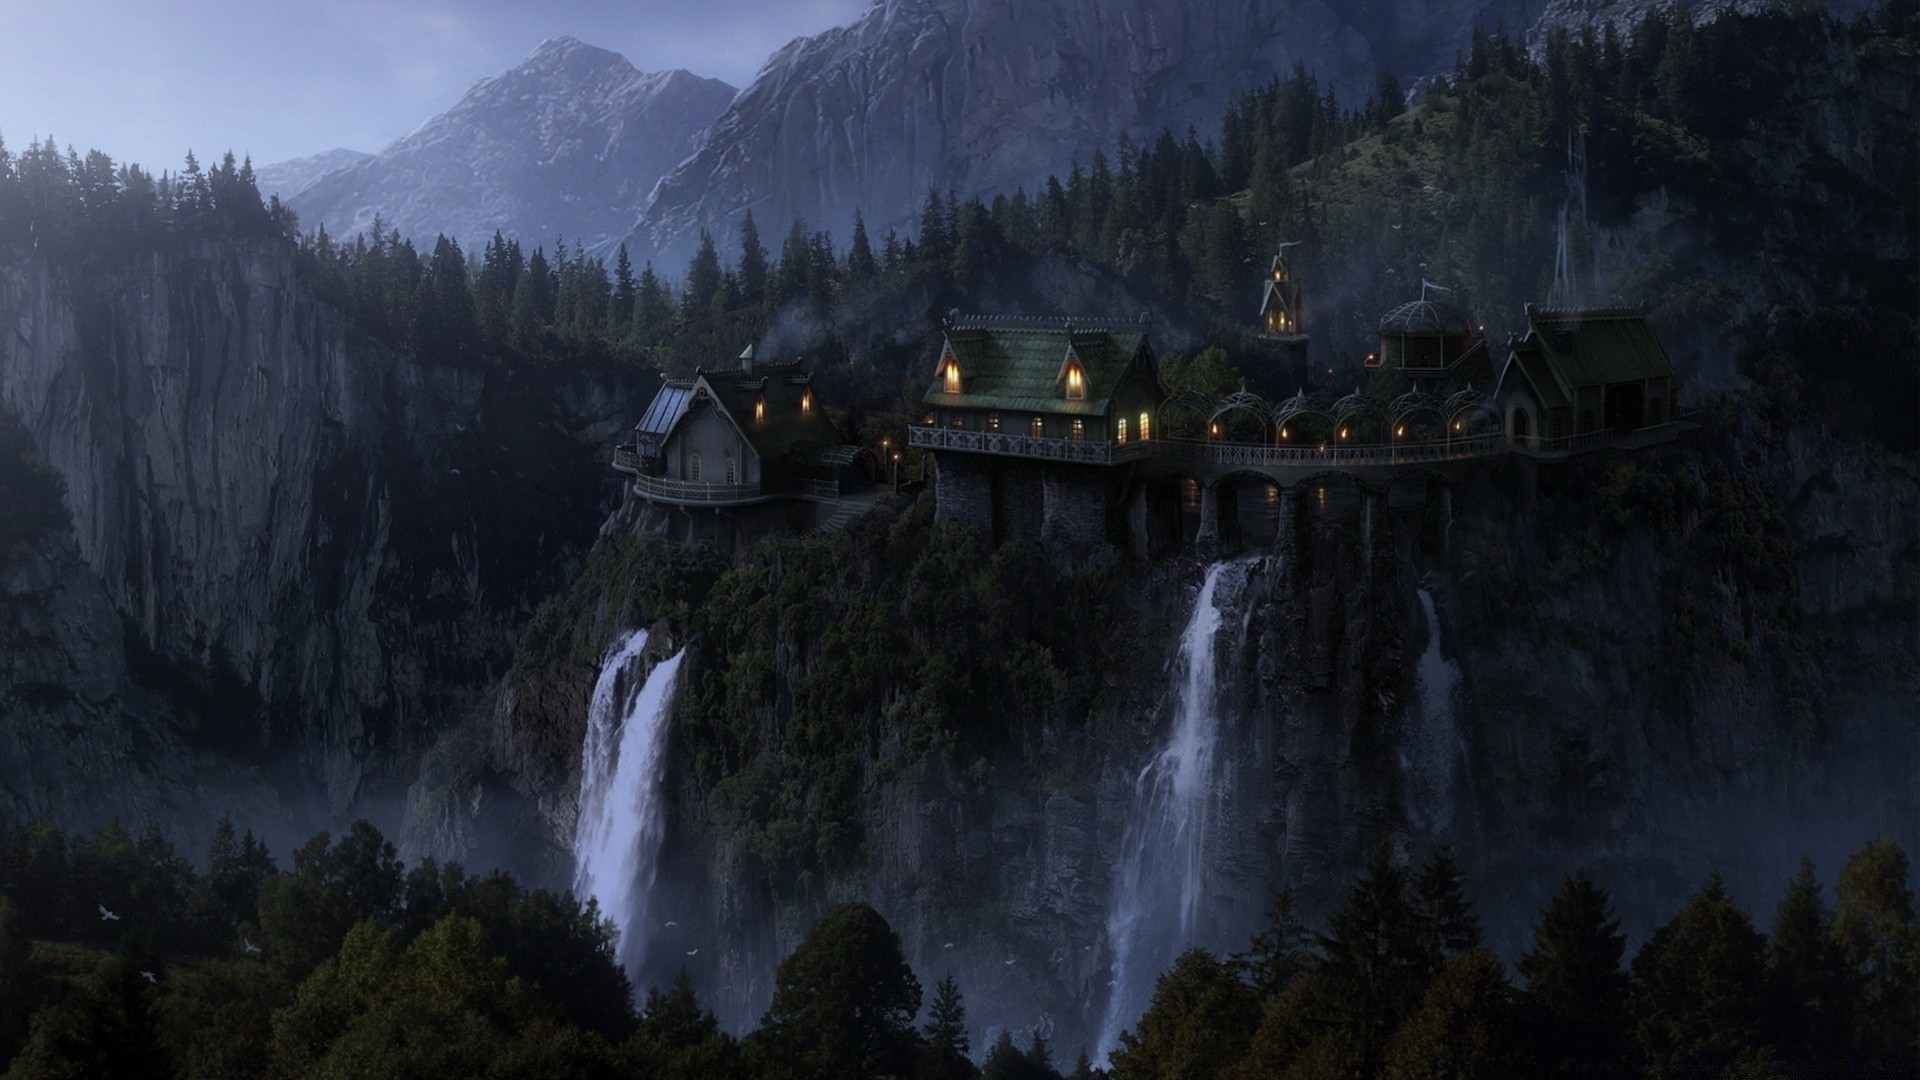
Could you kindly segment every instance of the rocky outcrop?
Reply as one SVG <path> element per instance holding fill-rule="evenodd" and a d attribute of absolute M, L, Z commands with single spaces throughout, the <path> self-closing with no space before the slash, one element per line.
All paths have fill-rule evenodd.
<path fill-rule="evenodd" d="M 671 269 L 686 265 L 702 230 L 730 239 L 748 209 L 765 228 L 799 216 L 844 238 L 858 209 L 872 228 L 910 224 L 930 188 L 986 195 L 1036 185 L 1105 149 L 1122 133 L 1149 139 L 1163 128 L 1213 137 L 1231 97 L 1304 64 L 1351 106 L 1364 101 L 1382 70 L 1410 79 L 1448 65 L 1475 26 L 1521 26 L 1524 5 L 1500 0 L 1458 0 L 1422 5 L 1312 0 L 1239 0 L 1028 3 L 1021 0 L 884 0 L 850 26 L 795 42 L 773 56 L 757 79 L 719 116 L 697 153 L 663 180 L 628 243 Z"/>
<path fill-rule="evenodd" d="M 335 169 L 283 197 L 299 214 L 304 228 L 323 226 L 337 237 L 369 230 L 376 218 L 421 245 L 444 233 L 475 253 L 496 230 L 528 247 L 564 239 L 571 244 L 602 245 L 623 235 L 656 182 L 692 151 L 696 137 L 735 95 L 734 87 L 678 69 L 650 74 L 639 72 L 618 55 L 563 36 L 544 42 L 519 66 L 475 85 L 450 109 L 368 159 Z M 292 171 L 290 163 L 261 170 L 264 178 Z"/>
<path fill-rule="evenodd" d="M 426 363 L 355 334 L 341 313 L 313 297 L 285 240 L 195 241 L 105 266 L 67 267 L 20 254 L 0 263 L 0 398 L 20 415 L 41 455 L 65 476 L 76 552 L 98 603 L 35 602 L 55 639 L 106 643 L 76 671 L 114 685 L 121 634 L 163 665 L 200 672 L 210 684 L 237 688 L 182 724 L 198 750 L 271 762 L 290 799 L 317 792 L 318 821 L 353 812 L 387 819 L 430 742 L 472 708 L 511 657 L 516 635 L 542 590 L 563 579 L 600 523 L 612 485 L 600 458 L 650 392 L 645 378 L 606 371 L 542 372 Z M 158 730 L 167 713 L 128 706 L 96 715 Z M 76 809 L 63 800 L 43 800 L 42 810 Z M 76 697 L 99 700 L 99 689 L 75 686 Z"/>

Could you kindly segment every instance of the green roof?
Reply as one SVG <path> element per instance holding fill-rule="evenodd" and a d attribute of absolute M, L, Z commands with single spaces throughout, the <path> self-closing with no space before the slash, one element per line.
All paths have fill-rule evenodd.
<path fill-rule="evenodd" d="M 1571 403 L 1559 381 L 1550 369 L 1536 342 L 1530 337 L 1513 345 L 1511 363 L 1523 374 L 1538 400 L 1539 407 L 1543 409 L 1565 408 Z"/>
<path fill-rule="evenodd" d="M 704 383 L 717 403 L 727 412 L 763 462 L 785 457 L 804 444 L 831 445 L 842 443 L 842 436 L 825 414 L 820 402 L 815 397 L 810 408 L 802 409 L 802 398 L 812 392 L 811 375 L 801 371 L 796 364 L 748 369 L 697 373 L 696 384 Z M 764 397 L 766 406 L 764 416 L 756 420 L 755 405 Z"/>
<path fill-rule="evenodd" d="M 942 356 L 951 351 L 961 370 L 962 393 L 947 393 L 939 377 L 923 399 L 928 406 L 992 409 L 1080 416 L 1105 416 L 1112 397 L 1138 355 L 1146 351 L 1145 333 L 1140 330 L 1071 329 L 1064 324 L 1048 327 L 1009 325 L 959 325 L 948 331 Z M 1082 366 L 1087 382 L 1085 398 L 1069 400 L 1065 395 L 1063 373 L 1070 346 Z"/>
<path fill-rule="evenodd" d="M 1533 329 L 1527 339 L 1537 344 L 1544 362 L 1558 374 L 1562 387 L 1570 397 L 1581 388 L 1676 377 L 1669 360 L 1648 326 L 1643 312 L 1627 310 L 1559 310 L 1530 307 L 1526 310 Z"/>

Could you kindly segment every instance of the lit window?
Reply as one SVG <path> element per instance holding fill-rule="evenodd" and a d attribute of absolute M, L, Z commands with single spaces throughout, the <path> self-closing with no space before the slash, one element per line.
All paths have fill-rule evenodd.
<path fill-rule="evenodd" d="M 998 433 L 1001 429 L 1000 415 L 996 412 L 990 412 L 988 419 L 988 430 L 993 433 Z"/>
<path fill-rule="evenodd" d="M 1044 424 L 1042 418 L 1036 416 L 1031 420 L 1030 429 L 1031 437 L 1037 439 L 1044 437 Z"/>
<path fill-rule="evenodd" d="M 1150 414 L 1144 411 L 1139 414 L 1138 420 L 1139 428 L 1139 437 L 1141 441 L 1148 441 L 1150 437 Z"/>
<path fill-rule="evenodd" d="M 1117 419 L 1116 426 L 1116 442 L 1122 444 L 1127 443 L 1128 433 L 1127 422 L 1126 418 L 1122 417 Z"/>
<path fill-rule="evenodd" d="M 1085 435 L 1085 427 L 1083 419 L 1076 418 L 1072 421 L 1071 430 L 1071 436 L 1073 441 L 1077 442 L 1084 441 Z"/>
<path fill-rule="evenodd" d="M 954 414 L 951 420 L 950 426 L 955 429 L 964 429 L 966 425 L 964 416 L 959 414 Z"/>
<path fill-rule="evenodd" d="M 801 401 L 801 409 L 804 414 L 811 411 L 812 399 L 810 391 L 803 394 Z"/>
<path fill-rule="evenodd" d="M 961 375 L 957 362 L 950 360 L 944 368 L 944 388 L 947 393 L 957 394 L 961 392 Z"/>
<path fill-rule="evenodd" d="M 756 421 L 764 420 L 766 409 L 766 403 L 764 395 L 762 395 L 756 399 L 754 412 Z"/>
<path fill-rule="evenodd" d="M 1068 366 L 1066 381 L 1067 395 L 1068 399 L 1081 399 L 1085 397 L 1085 388 L 1084 377 L 1081 367 L 1077 364 L 1072 364 Z"/>
<path fill-rule="evenodd" d="M 735 459 L 730 455 L 724 459 L 724 471 L 725 483 L 731 485 L 737 483 L 737 472 Z"/>
<path fill-rule="evenodd" d="M 701 459 L 700 454 L 696 452 L 691 455 L 689 464 L 690 466 L 690 480 L 694 482 L 700 482 L 701 478 Z"/>

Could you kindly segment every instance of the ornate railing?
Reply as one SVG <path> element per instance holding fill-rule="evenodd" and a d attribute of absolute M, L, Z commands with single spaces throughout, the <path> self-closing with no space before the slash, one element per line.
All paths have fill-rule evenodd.
<path fill-rule="evenodd" d="M 1177 439 L 1160 440 L 1156 457 L 1221 466 L 1271 467 L 1405 465 L 1472 459 L 1497 455 L 1507 450 L 1506 437 L 1498 432 L 1432 442 L 1409 442 L 1357 445 L 1284 446 Z"/>
<path fill-rule="evenodd" d="M 641 475 L 636 475 L 633 480 L 634 489 L 638 494 L 684 502 L 709 503 L 737 502 L 757 498 L 763 493 L 759 484 L 712 484 Z"/>
<path fill-rule="evenodd" d="M 1054 438 L 1037 438 L 1033 436 L 916 425 L 909 429 L 909 446 L 925 449 L 966 451 L 1071 463 L 1110 464 L 1145 455 L 1152 443 L 1145 441 L 1122 444 Z"/>
<path fill-rule="evenodd" d="M 632 446 L 619 446 L 614 450 L 613 468 L 617 471 L 627 474 L 637 476 L 641 474 L 640 458 Z"/>
<path fill-rule="evenodd" d="M 830 480 L 804 479 L 800 481 L 799 490 L 806 495 L 822 498 L 838 498 L 842 495 L 841 487 L 838 481 Z"/>

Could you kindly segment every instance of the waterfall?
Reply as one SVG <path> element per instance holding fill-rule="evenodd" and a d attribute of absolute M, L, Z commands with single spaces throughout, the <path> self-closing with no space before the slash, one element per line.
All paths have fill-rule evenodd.
<path fill-rule="evenodd" d="M 1109 908 L 1107 939 L 1112 960 L 1107 1005 L 1099 1036 L 1098 1055 L 1103 1061 L 1117 1047 L 1121 1030 L 1144 1011 L 1158 975 L 1194 940 L 1204 897 L 1205 854 L 1209 820 L 1216 795 L 1216 750 L 1224 724 L 1218 691 L 1218 638 L 1227 606 L 1243 590 L 1252 562 L 1218 562 L 1209 567 L 1181 641 L 1175 667 L 1178 698 L 1173 726 L 1165 742 L 1138 775 Z"/>
<path fill-rule="evenodd" d="M 1553 285 L 1549 294 L 1549 304 L 1556 306 L 1570 306 L 1581 300 L 1581 292 L 1574 272 L 1570 220 L 1575 219 L 1577 206 L 1577 220 L 1582 230 L 1590 230 L 1587 197 L 1587 161 L 1584 133 L 1570 127 L 1567 134 L 1565 181 L 1567 190 L 1558 214 Z"/>
<path fill-rule="evenodd" d="M 640 663 L 649 638 L 644 630 L 622 637 L 609 652 L 593 691 L 583 746 L 578 818 L 573 846 L 576 895 L 597 899 L 602 916 L 612 921 L 618 933 L 618 956 L 623 966 L 637 981 L 649 935 L 648 904 L 665 827 L 661 793 L 671 704 L 683 651 L 657 664 L 648 675 Z"/>
<path fill-rule="evenodd" d="M 1416 698 L 1408 713 L 1400 760 L 1407 791 L 1406 805 L 1411 824 L 1432 834 L 1449 828 L 1457 765 L 1465 757 L 1464 743 L 1457 729 L 1455 707 L 1460 675 L 1457 665 L 1444 657 L 1434 601 L 1428 589 L 1421 588 L 1417 594 L 1425 616 L 1428 640 L 1416 666 Z"/>

